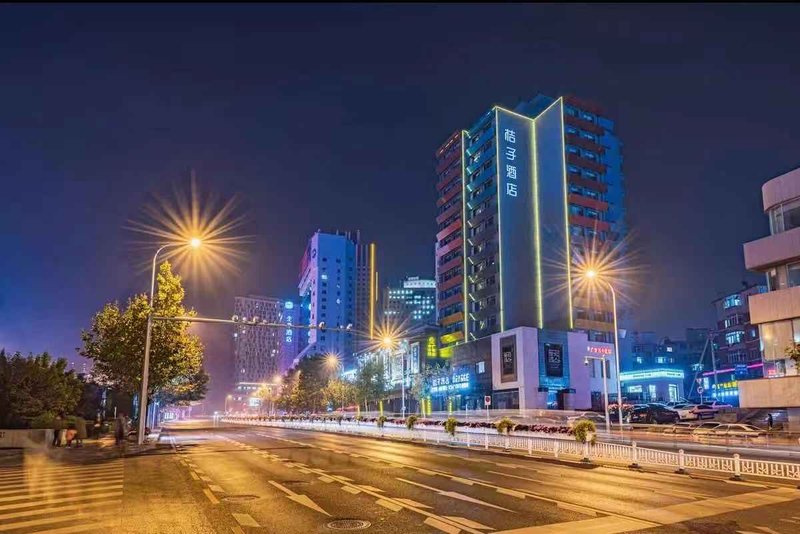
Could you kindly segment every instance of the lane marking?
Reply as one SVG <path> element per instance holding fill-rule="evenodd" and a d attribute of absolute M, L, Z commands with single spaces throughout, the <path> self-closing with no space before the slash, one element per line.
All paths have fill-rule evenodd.
<path fill-rule="evenodd" d="M 463 517 L 457 516 L 444 516 L 450 519 L 465 526 L 481 530 L 495 530 L 494 528 L 487 526 L 475 521 Z"/>
<path fill-rule="evenodd" d="M 204 487 L 203 492 L 207 497 L 210 501 L 211 503 L 215 505 L 220 503 L 219 499 L 208 489 Z"/>
<path fill-rule="evenodd" d="M 189 471 L 189 473 L 192 478 L 193 479 L 199 481 L 200 479 L 200 477 L 193 471 Z"/>
<path fill-rule="evenodd" d="M 213 492 L 218 493 L 224 493 L 224 492 L 223 488 L 218 485 L 209 485 L 209 489 Z"/>
<path fill-rule="evenodd" d="M 411 499 L 403 498 L 395 498 L 394 500 L 399 502 L 405 505 L 414 507 L 423 508 L 433 508 L 430 506 Z"/>
<path fill-rule="evenodd" d="M 89 516 L 89 514 L 83 513 L 78 513 L 70 515 L 61 515 L 54 517 L 50 517 L 38 519 L 5 524 L 0 526 L 0 532 L 6 532 L 4 531 L 14 530 L 55 523 L 68 522 L 79 519 L 83 519 Z"/>
<path fill-rule="evenodd" d="M 334 482 L 334 479 L 331 478 L 327 476 L 319 476 L 318 479 L 323 482 L 325 483 L 329 483 Z"/>
<path fill-rule="evenodd" d="M 342 486 L 341 488 L 342 490 L 355 495 L 361 493 L 361 490 L 358 489 L 351 486 Z"/>
<path fill-rule="evenodd" d="M 24 495 L 5 496 L 0 498 L 0 502 L 24 501 L 33 498 L 43 498 L 51 495 L 55 495 L 59 496 L 65 494 L 80 494 L 86 496 L 90 496 L 95 494 L 95 492 L 106 492 L 110 490 L 122 490 L 123 486 L 122 484 L 117 484 L 115 485 L 84 489 L 76 488 L 49 490 L 32 492 Z"/>
<path fill-rule="evenodd" d="M 14 489 L 5 489 L 0 492 L 0 496 L 5 495 L 10 495 L 16 493 L 26 492 L 40 490 L 55 487 L 59 488 L 63 487 L 63 481 L 52 481 L 42 484 L 24 484 L 13 486 Z M 124 477 L 120 475 L 115 477 L 98 481 L 86 482 L 81 482 L 81 487 L 106 486 L 110 483 L 121 483 Z M 8 488 L 12 486 L 4 486 Z"/>
<path fill-rule="evenodd" d="M 525 499 L 526 495 L 525 494 L 515 490 L 512 490 L 504 488 L 497 488 L 495 492 L 499 493 L 517 498 L 521 499 Z"/>
<path fill-rule="evenodd" d="M 438 519 L 431 517 L 425 519 L 424 523 L 430 526 L 448 534 L 459 534 L 461 530 L 459 527 L 446 523 Z"/>
<path fill-rule="evenodd" d="M 248 514 L 244 513 L 232 513 L 231 514 L 241 526 L 258 528 L 261 526 L 257 523 L 253 517 Z"/>
<path fill-rule="evenodd" d="M 307 496 L 296 493 L 277 482 L 272 480 L 267 482 L 287 494 L 287 498 L 311 509 L 329 516 L 331 515 L 323 509 Z"/>
<path fill-rule="evenodd" d="M 396 480 L 409 484 L 424 488 L 435 492 L 443 496 L 449 497 L 471 503 L 478 504 L 496 509 L 502 510 L 511 513 L 517 513 L 512 510 L 483 501 L 457 492 L 447 491 L 397 477 Z"/>
<path fill-rule="evenodd" d="M 242 528 L 237 525 L 235 526 L 231 526 L 231 529 L 234 534 L 244 534 L 244 532 Z"/>
<path fill-rule="evenodd" d="M 210 477 L 203 475 L 201 475 L 200 478 L 203 481 L 207 483 L 209 483 L 213 481 Z"/>
<path fill-rule="evenodd" d="M 450 479 L 456 482 L 466 485 L 470 486 L 474 485 L 474 481 L 455 476 L 451 476 Z"/>
<path fill-rule="evenodd" d="M 379 505 L 395 512 L 397 512 L 403 509 L 403 506 L 389 500 L 383 499 L 378 499 L 375 503 Z"/>
<path fill-rule="evenodd" d="M 65 527 L 43 530 L 37 530 L 34 534 L 70 534 L 89 530 L 112 531 L 115 527 L 118 528 L 119 526 L 117 521 L 107 520 L 96 522 L 94 517 L 91 522 L 83 524 L 75 524 Z"/>

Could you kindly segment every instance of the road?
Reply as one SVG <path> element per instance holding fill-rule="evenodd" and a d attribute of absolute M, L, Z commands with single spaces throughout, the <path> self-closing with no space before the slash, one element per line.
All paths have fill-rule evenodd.
<path fill-rule="evenodd" d="M 550 533 L 610 533 L 615 532 L 792 533 L 800 530 L 800 489 L 778 484 L 758 484 L 547 461 L 500 454 L 289 429 L 224 426 L 213 428 L 202 422 L 165 431 L 159 447 L 144 454 L 119 458 L 112 455 L 70 466 L 64 456 L 23 465 L 0 468 L 0 532 L 127 532 L 312 533 L 335 532 L 334 527 L 369 523 L 364 532 L 399 533 L 465 533 L 508 532 L 518 534 Z M 90 488 L 75 483 L 75 500 L 54 504 L 53 499 L 64 497 L 53 479 L 46 488 L 19 485 L 26 481 L 46 480 L 47 473 L 82 473 L 97 475 L 96 486 L 111 495 L 90 501 L 81 500 Z M 68 526 L 58 521 L 58 513 L 77 516 Z M 37 500 L 38 491 L 50 497 Z M 38 478 L 29 473 L 36 466 Z"/>

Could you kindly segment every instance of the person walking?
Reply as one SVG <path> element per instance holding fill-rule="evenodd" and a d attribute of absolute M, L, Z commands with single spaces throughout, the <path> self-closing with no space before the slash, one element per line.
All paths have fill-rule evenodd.
<path fill-rule="evenodd" d="M 768 430 L 773 430 L 773 427 L 774 421 L 772 413 L 769 413 L 768 416 L 767 420 L 768 426 Z"/>
<path fill-rule="evenodd" d="M 88 437 L 87 430 L 87 423 L 85 419 L 80 416 L 76 416 L 75 420 L 76 432 L 75 438 L 76 442 L 76 447 L 83 447 L 83 440 Z"/>
<path fill-rule="evenodd" d="M 53 421 L 53 429 L 54 429 L 52 445 L 54 447 L 59 447 L 61 442 L 60 440 L 61 436 L 61 432 L 63 425 L 63 420 L 61 414 L 58 414 Z"/>
<path fill-rule="evenodd" d="M 124 413 L 120 412 L 117 417 L 115 421 L 115 444 L 118 446 L 124 443 L 126 439 L 127 421 Z"/>

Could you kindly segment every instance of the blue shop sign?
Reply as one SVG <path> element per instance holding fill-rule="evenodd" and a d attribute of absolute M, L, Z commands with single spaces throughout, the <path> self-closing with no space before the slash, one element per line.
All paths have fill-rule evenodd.
<path fill-rule="evenodd" d="M 463 369 L 455 371 L 448 375 L 433 378 L 431 385 L 431 393 L 436 394 L 466 391 L 471 389 L 473 380 L 472 376 L 472 372 Z"/>

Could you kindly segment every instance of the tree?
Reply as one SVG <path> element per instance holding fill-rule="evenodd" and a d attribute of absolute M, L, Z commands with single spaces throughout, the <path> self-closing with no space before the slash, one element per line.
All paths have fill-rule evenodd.
<path fill-rule="evenodd" d="M 787 357 L 791 359 L 795 362 L 797 366 L 800 366 L 800 343 L 793 343 L 785 348 L 784 352 Z"/>
<path fill-rule="evenodd" d="M 337 379 L 331 379 L 322 391 L 322 395 L 325 402 L 333 406 L 334 410 L 351 404 L 356 401 L 357 392 L 354 384 L 345 380 Z"/>
<path fill-rule="evenodd" d="M 158 393 L 157 398 L 161 401 L 163 405 L 175 405 L 184 406 L 193 401 L 198 401 L 203 399 L 207 393 L 210 376 L 204 369 L 200 368 L 193 374 L 186 376 L 180 376 Z"/>
<path fill-rule="evenodd" d="M 323 355 L 311 355 L 301 359 L 296 369 L 284 377 L 284 389 L 278 402 L 279 406 L 289 411 L 296 412 L 309 411 L 316 412 L 321 408 L 324 401 L 323 390 L 327 384 L 327 379 Z"/>
<path fill-rule="evenodd" d="M 95 362 L 94 370 L 104 381 L 129 394 L 140 391 L 144 352 L 147 318 L 151 310 L 147 294 L 138 294 L 129 299 L 123 310 L 117 302 L 108 303 L 93 317 L 90 330 L 82 332 L 83 347 L 79 350 L 80 354 Z M 189 324 L 185 322 L 159 320 L 153 322 L 151 342 L 148 390 L 149 395 L 162 393 L 166 396 L 200 398 L 205 394 L 208 378 L 202 369 L 203 347 L 198 337 L 188 332 Z M 184 293 L 180 276 L 173 274 L 168 261 L 160 265 L 157 277 L 157 289 L 152 310 L 155 316 L 172 317 L 194 315 L 194 311 L 188 311 L 183 307 Z"/>
<path fill-rule="evenodd" d="M 364 400 L 365 411 L 369 411 L 369 402 L 382 399 L 386 391 L 386 383 L 383 365 L 377 360 L 368 360 L 362 364 L 357 371 L 354 383 L 358 398 Z"/>
<path fill-rule="evenodd" d="M 433 380 L 446 374 L 447 370 L 444 366 L 440 365 L 427 366 L 426 364 L 417 374 L 412 376 L 412 380 L 410 388 L 410 394 L 417 400 L 420 407 L 422 406 L 422 400 L 430 395 Z"/>
<path fill-rule="evenodd" d="M 82 384 L 72 371 L 66 371 L 67 362 L 63 359 L 53 360 L 48 353 L 24 357 L 18 352 L 9 358 L 4 350 L 0 350 L 0 427 L 13 427 L 26 426 L 31 419 L 46 413 L 54 414 L 71 412 L 81 398 Z"/>

